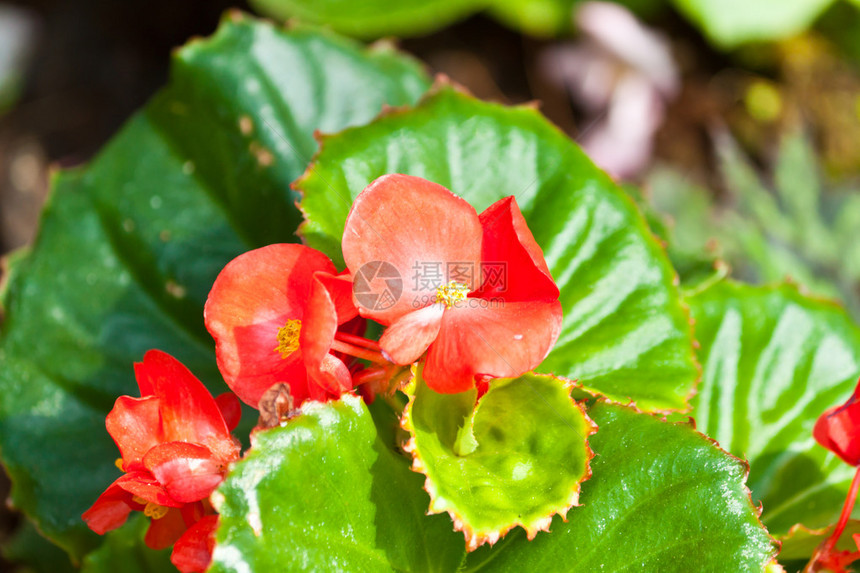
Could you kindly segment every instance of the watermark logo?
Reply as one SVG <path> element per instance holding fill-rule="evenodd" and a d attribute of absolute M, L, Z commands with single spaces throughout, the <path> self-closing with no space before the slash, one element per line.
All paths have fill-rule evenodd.
<path fill-rule="evenodd" d="M 385 261 L 372 261 L 361 266 L 353 278 L 353 291 L 356 301 L 365 308 L 377 311 L 384 311 L 394 306 L 401 297 L 403 290 L 403 279 L 395 266 Z"/>
<path fill-rule="evenodd" d="M 372 261 L 362 266 L 354 276 L 353 293 L 358 304 L 365 308 L 376 311 L 384 311 L 393 307 L 401 298 L 405 287 L 415 295 L 412 304 L 413 308 L 421 308 L 437 302 L 438 290 L 453 283 L 464 285 L 481 285 L 484 297 L 460 301 L 459 305 L 495 308 L 503 305 L 503 299 L 498 296 L 506 291 L 508 276 L 507 262 L 460 262 L 416 261 L 412 267 L 411 282 L 406 285 L 398 269 L 390 263 L 383 261 Z"/>
<path fill-rule="evenodd" d="M 478 265 L 474 262 L 438 262 L 416 261 L 412 268 L 411 285 L 413 292 L 434 292 L 438 289 L 452 282 L 468 285 L 474 285 L 481 284 L 483 290 L 490 290 L 496 292 L 505 292 L 507 285 L 507 262 L 482 262 Z"/>

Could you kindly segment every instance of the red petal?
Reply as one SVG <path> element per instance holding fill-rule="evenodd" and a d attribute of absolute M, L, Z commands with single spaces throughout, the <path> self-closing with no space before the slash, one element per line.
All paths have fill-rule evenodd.
<path fill-rule="evenodd" d="M 337 310 L 331 293 L 327 287 L 330 275 L 318 273 L 314 278 L 305 315 L 300 332 L 300 347 L 305 365 L 309 372 L 318 372 L 325 356 L 329 353 L 338 325 Z"/>
<path fill-rule="evenodd" d="M 172 498 L 167 491 L 155 477 L 148 472 L 144 471 L 138 472 L 131 472 L 119 478 L 114 483 L 126 491 L 133 495 L 144 499 L 155 504 L 168 507 L 180 507 L 184 504 Z"/>
<path fill-rule="evenodd" d="M 135 377 L 139 388 L 141 397 L 145 397 L 154 395 L 154 389 L 152 383 L 151 377 L 153 374 L 147 366 L 142 363 L 135 363 L 134 366 Z"/>
<path fill-rule="evenodd" d="M 218 515 L 210 515 L 203 518 L 185 532 L 180 539 L 176 541 L 171 557 L 171 562 L 183 573 L 198 573 L 206 570 L 210 564 L 215 544 L 215 533 L 218 523 Z"/>
<path fill-rule="evenodd" d="M 860 382 L 852 395 L 843 405 L 832 408 L 824 412 L 817 421 L 813 430 L 814 437 L 821 445 L 833 452 L 847 463 L 853 466 L 860 466 Z"/>
<path fill-rule="evenodd" d="M 161 400 L 161 415 L 164 441 L 184 441 L 202 444 L 209 448 L 217 460 L 232 460 L 238 456 L 238 451 L 216 402 L 203 384 L 184 366 L 172 356 L 157 350 L 150 350 L 144 357 L 144 364 L 153 374 L 151 378 L 156 396 Z"/>
<path fill-rule="evenodd" d="M 422 355 L 436 338 L 441 326 L 445 305 L 437 303 L 409 313 L 399 318 L 387 328 L 380 339 L 379 343 L 389 358 L 396 364 L 405 365 L 413 363 Z"/>
<path fill-rule="evenodd" d="M 483 229 L 482 268 L 484 275 L 484 282 L 476 296 L 483 298 L 500 297 L 507 301 L 555 300 L 559 295 L 559 290 L 551 275 L 540 247 L 535 240 L 522 215 L 514 197 L 507 197 L 493 204 L 479 216 Z"/>
<path fill-rule="evenodd" d="M 508 378 L 518 376 L 538 366 L 552 348 L 560 333 L 562 313 L 559 301 L 527 302 L 494 302 L 481 299 L 468 299 L 445 311 L 439 334 L 429 350 L 424 373 L 428 386 L 441 393 L 456 393 L 471 389 L 476 375 Z"/>
<path fill-rule="evenodd" d="M 109 531 L 117 528 L 125 523 L 131 510 L 130 502 L 133 495 L 120 487 L 116 481 L 108 487 L 88 510 L 82 514 L 82 518 L 92 530 L 98 534 L 102 535 Z"/>
<path fill-rule="evenodd" d="M 295 398 L 306 395 L 306 379 L 305 368 L 301 351 L 294 352 L 285 359 L 275 350 L 278 344 L 277 338 L 278 330 L 285 325 L 287 318 L 273 320 L 268 323 L 244 327 L 236 327 L 233 333 L 242 357 L 241 371 L 236 383 L 230 387 L 242 401 L 256 408 L 263 395 L 271 386 L 280 382 L 288 383 Z M 219 361 L 219 369 L 227 381 L 223 364 Z"/>
<path fill-rule="evenodd" d="M 185 503 L 195 502 L 205 498 L 223 481 L 224 465 L 213 459 L 209 449 L 201 445 L 183 442 L 170 442 L 158 446 L 149 451 L 144 459 L 145 465 L 174 500 Z"/>
<path fill-rule="evenodd" d="M 220 411 L 229 431 L 232 432 L 238 425 L 241 419 L 242 412 L 241 408 L 241 404 L 237 396 L 231 392 L 226 392 L 216 397 L 215 401 Z"/>
<path fill-rule="evenodd" d="M 164 549 L 174 544 L 182 535 L 186 530 L 186 526 L 182 517 L 181 511 L 175 508 L 171 508 L 161 519 L 152 519 L 144 539 L 146 546 L 155 550 Z"/>
<path fill-rule="evenodd" d="M 348 216 L 342 242 L 344 258 L 354 280 L 354 295 L 361 314 L 387 325 L 419 306 L 426 306 L 431 303 L 436 288 L 449 282 L 449 264 L 472 269 L 472 279 L 460 279 L 472 290 L 478 286 L 482 231 L 477 214 L 471 205 L 441 186 L 417 177 L 394 174 L 379 177 L 357 197 Z M 387 290 L 394 300 L 380 298 Z"/>
<path fill-rule="evenodd" d="M 161 401 L 153 396 L 142 398 L 134 398 L 127 396 L 121 396 L 116 401 L 114 407 L 106 417 L 106 428 L 118 447 L 122 456 L 124 471 L 132 471 L 141 469 L 142 459 L 148 450 L 164 440 L 162 433 L 159 406 Z"/>
<path fill-rule="evenodd" d="M 324 390 L 325 394 L 321 394 L 313 388 L 314 385 L 309 384 L 309 390 L 312 394 L 311 399 L 320 401 L 324 401 L 330 397 L 336 398 L 352 389 L 353 385 L 352 378 L 349 370 L 343 362 L 338 358 L 328 353 L 324 358 L 318 371 L 309 372 L 310 379 L 320 388 Z"/>
<path fill-rule="evenodd" d="M 291 383 L 296 376 L 303 377 L 303 366 L 295 360 L 284 361 L 274 349 L 278 347 L 277 334 L 289 318 L 302 320 L 310 293 L 314 273 L 318 271 L 335 272 L 334 264 L 323 254 L 306 246 L 292 244 L 275 244 L 248 252 L 233 260 L 221 271 L 210 292 L 204 311 L 205 324 L 216 341 L 216 353 L 219 368 L 226 382 L 242 401 L 256 408 L 262 395 L 273 384 L 279 382 Z"/>
<path fill-rule="evenodd" d="M 323 272 L 319 272 L 314 275 L 315 279 L 325 287 L 334 306 L 337 317 L 338 324 L 343 324 L 358 316 L 358 309 L 355 305 L 352 294 L 352 280 L 351 275 L 344 274 L 334 275 Z"/>

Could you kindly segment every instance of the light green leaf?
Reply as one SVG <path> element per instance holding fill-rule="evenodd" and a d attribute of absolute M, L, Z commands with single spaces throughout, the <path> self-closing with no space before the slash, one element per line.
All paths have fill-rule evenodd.
<path fill-rule="evenodd" d="M 600 428 L 589 441 L 596 455 L 592 462 L 593 475 L 582 487 L 581 506 L 570 510 L 566 523 L 556 516 L 549 534 L 540 534 L 530 542 L 521 531 L 514 531 L 492 548 L 484 547 L 468 555 L 465 571 L 551 571 L 561 569 L 577 573 L 629 570 L 671 572 L 692 571 L 761 572 L 776 552 L 776 546 L 760 523 L 744 483 L 747 468 L 743 462 L 727 454 L 687 423 L 672 424 L 623 406 L 598 402 L 587 412 Z"/>
<path fill-rule="evenodd" d="M 422 477 L 409 469 L 408 459 L 395 452 L 379 434 L 366 407 L 359 398 L 346 395 L 343 400 L 325 404 L 310 402 L 303 406 L 302 415 L 289 421 L 285 427 L 257 433 L 253 449 L 234 467 L 213 498 L 221 516 L 212 568 L 213 573 L 247 571 L 258 573 L 290 571 L 456 571 L 465 553 L 462 537 L 453 531 L 449 517 L 424 515 L 430 499 L 421 487 Z"/>
<path fill-rule="evenodd" d="M 406 448 L 414 457 L 413 468 L 427 476 L 425 487 L 431 494 L 430 513 L 450 513 L 457 528 L 465 533 L 467 547 L 474 549 L 486 542 L 493 543 L 515 526 L 522 526 L 531 538 L 548 527 L 554 514 L 564 515 L 578 501 L 581 482 L 589 476 L 588 462 L 592 454 L 586 441 L 595 428 L 582 409 L 570 396 L 571 383 L 551 376 L 527 374 L 515 379 L 495 379 L 477 404 L 475 389 L 458 394 L 439 394 L 426 386 L 419 368 L 409 390 L 411 399 L 404 414 L 404 427 L 412 437 Z"/>
<path fill-rule="evenodd" d="M 511 108 L 481 102 L 444 86 L 414 109 L 396 111 L 367 126 L 346 131 L 323 139 L 322 149 L 312 169 L 297 184 L 304 196 L 300 206 L 308 219 L 299 230 L 310 246 L 321 249 L 342 265 L 341 240 L 350 201 L 372 181 L 385 173 L 406 173 L 438 182 L 472 203 L 480 211 L 502 197 L 514 195 L 561 290 L 564 322 L 558 344 L 538 370 L 576 380 L 584 386 L 621 401 L 634 400 L 641 409 L 684 409 L 697 376 L 688 319 L 680 303 L 673 269 L 632 201 L 606 175 L 596 168 L 576 145 L 531 107 Z"/>
<path fill-rule="evenodd" d="M 79 557 L 98 542 L 79 517 L 118 474 L 113 462 L 118 453 L 103 424 L 116 396 L 137 393 L 132 366 L 149 348 L 160 348 L 175 355 L 216 392 L 225 389 L 215 366 L 213 342 L 203 326 L 203 305 L 214 278 L 226 262 L 243 251 L 269 242 L 292 241 L 299 216 L 288 183 L 301 174 L 314 150 L 313 129 L 335 130 L 372 119 L 385 103 L 400 105 L 414 101 L 428 84 L 418 65 L 385 47 L 366 50 L 344 39 L 303 29 L 288 31 L 232 13 L 212 38 L 193 42 L 175 54 L 170 87 L 159 93 L 141 113 L 137 113 L 88 168 L 58 173 L 31 254 L 16 262 L 3 297 L 5 316 L 0 344 L 0 449 L 14 484 L 11 500 L 38 523 L 39 529 Z"/>
<path fill-rule="evenodd" d="M 550 37 L 573 33 L 575 10 L 584 0 L 494 0 L 489 8 L 489 13 L 508 26 L 528 34 L 540 37 Z M 615 0 L 615 2 L 624 6 L 640 16 L 646 17 L 652 15 L 665 5 L 664 0 Z"/>
<path fill-rule="evenodd" d="M 143 539 L 146 531 L 149 526 L 150 520 L 139 514 L 134 516 L 122 527 L 105 535 L 104 541 L 100 547 L 86 556 L 81 567 L 81 573 L 176 573 L 177 569 L 170 562 L 171 549 L 155 551 L 145 545 Z"/>
<path fill-rule="evenodd" d="M 377 38 L 383 36 L 410 36 L 430 32 L 443 27 L 482 9 L 491 0 L 401 0 L 394 2 L 387 0 L 366 0 L 359 2 L 348 0 L 251 0 L 254 7 L 261 12 L 280 19 L 295 18 L 312 23 L 325 24 L 340 32 L 359 38 Z"/>
<path fill-rule="evenodd" d="M 814 442 L 811 429 L 823 410 L 845 401 L 852 393 L 860 371 L 860 331 L 837 304 L 804 297 L 793 286 L 755 287 L 724 281 L 690 298 L 704 371 L 693 414 L 700 429 L 732 453 L 750 460 L 750 483 L 754 499 L 763 502 L 763 520 L 773 534 L 785 534 L 798 521 L 811 528 L 824 527 L 836 521 L 855 470 Z"/>
<path fill-rule="evenodd" d="M 745 43 L 757 41 L 768 41 L 786 38 L 806 30 L 821 13 L 831 4 L 833 0 L 753 0 L 673 0 L 674 5 L 705 33 L 708 39 L 718 47 L 725 48 L 733 48 Z"/>

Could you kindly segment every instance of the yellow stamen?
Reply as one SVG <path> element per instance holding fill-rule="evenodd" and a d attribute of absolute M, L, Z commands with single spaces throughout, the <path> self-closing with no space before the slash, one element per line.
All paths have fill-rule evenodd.
<path fill-rule="evenodd" d="M 123 461 L 121 457 L 115 460 L 115 466 L 122 471 L 124 471 L 123 466 Z"/>
<path fill-rule="evenodd" d="M 149 503 L 148 500 L 136 495 L 132 496 L 132 501 L 139 504 L 145 505 Z"/>
<path fill-rule="evenodd" d="M 148 502 L 144 510 L 144 515 L 153 519 L 153 520 L 157 520 L 162 518 L 166 515 L 168 511 L 167 507 L 156 504 L 152 502 Z"/>
<path fill-rule="evenodd" d="M 301 320 L 295 319 L 290 319 L 286 321 L 285 326 L 280 328 L 277 335 L 278 345 L 273 351 L 281 353 L 282 359 L 286 359 L 299 348 L 299 337 L 301 329 Z"/>
<path fill-rule="evenodd" d="M 470 289 L 467 285 L 454 281 L 450 281 L 447 285 L 437 288 L 435 296 L 436 302 L 441 302 L 445 304 L 447 308 L 452 308 L 456 303 L 466 299 Z"/>

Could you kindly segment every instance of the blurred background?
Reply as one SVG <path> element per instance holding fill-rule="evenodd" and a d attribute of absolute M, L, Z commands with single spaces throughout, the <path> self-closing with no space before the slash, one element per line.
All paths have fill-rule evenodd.
<path fill-rule="evenodd" d="M 626 0 L 612 3 L 565 0 L 365 0 L 253 0 L 251 5 L 225 0 L 163 0 L 112 2 L 92 0 L 0 1 L 0 253 L 27 246 L 36 231 L 40 207 L 48 195 L 51 170 L 85 164 L 138 108 L 168 81 L 171 50 L 193 37 L 211 34 L 225 9 L 237 8 L 282 21 L 292 18 L 328 26 L 366 42 L 391 37 L 435 73 L 444 73 L 480 97 L 514 105 L 538 100 L 545 115 L 579 144 L 639 202 L 655 231 L 664 241 L 686 289 L 726 273 L 751 282 L 796 281 L 812 293 L 841 300 L 860 319 L 860 182 L 860 0 Z M 7 536 L 17 527 L 16 516 L 6 513 L 0 524 L 0 535 Z"/>

